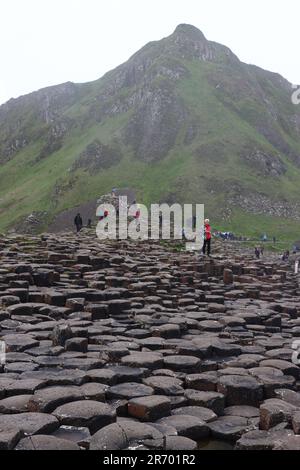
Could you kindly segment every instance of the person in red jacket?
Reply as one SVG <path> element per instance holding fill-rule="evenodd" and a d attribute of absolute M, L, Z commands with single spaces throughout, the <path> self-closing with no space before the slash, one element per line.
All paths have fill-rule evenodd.
<path fill-rule="evenodd" d="M 204 224 L 204 242 L 202 251 L 205 256 L 205 254 L 207 250 L 207 255 L 210 256 L 211 248 L 211 236 L 212 238 L 211 232 L 211 228 L 209 219 L 205 219 Z"/>

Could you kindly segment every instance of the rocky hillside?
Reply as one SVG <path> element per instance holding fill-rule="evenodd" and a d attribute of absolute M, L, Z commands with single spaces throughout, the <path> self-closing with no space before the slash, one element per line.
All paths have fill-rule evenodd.
<path fill-rule="evenodd" d="M 201 31 L 190 25 L 179 25 L 171 36 L 148 44 L 127 61 L 95 82 L 84 84 L 68 83 L 44 89 L 26 96 L 11 100 L 0 107 L 0 228 L 5 229 L 19 225 L 32 214 L 40 214 L 40 229 L 47 227 L 59 213 L 81 204 L 86 204 L 115 187 L 134 188 L 138 198 L 146 203 L 162 201 L 194 202 L 205 203 L 207 210 L 220 226 L 242 231 L 268 230 L 280 235 L 287 218 L 294 238 L 300 227 L 300 107 L 291 103 L 292 85 L 279 75 L 243 63 L 226 47 L 207 40 Z"/>

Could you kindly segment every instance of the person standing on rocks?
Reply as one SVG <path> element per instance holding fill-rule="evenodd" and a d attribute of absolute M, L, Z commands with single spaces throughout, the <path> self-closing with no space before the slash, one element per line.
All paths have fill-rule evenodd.
<path fill-rule="evenodd" d="M 137 226 L 139 223 L 140 215 L 141 213 L 140 208 L 136 201 L 134 200 L 132 204 L 132 205 L 134 212 L 133 218 L 135 219 Z"/>
<path fill-rule="evenodd" d="M 262 245 L 260 248 L 260 253 L 262 257 L 264 254 L 264 248 Z"/>
<path fill-rule="evenodd" d="M 260 259 L 260 256 L 261 252 L 258 247 L 255 247 L 255 255 L 257 259 Z"/>
<path fill-rule="evenodd" d="M 283 253 L 285 254 L 283 254 L 281 259 L 283 260 L 281 261 L 288 261 L 289 259 L 290 253 L 288 250 Z"/>
<path fill-rule="evenodd" d="M 77 233 L 79 233 L 82 228 L 83 224 L 83 223 L 80 213 L 78 213 L 75 218 L 74 221 L 74 223 L 76 227 Z"/>
<path fill-rule="evenodd" d="M 210 221 L 209 219 L 205 219 L 204 224 L 204 242 L 202 251 L 205 256 L 207 250 L 207 255 L 210 256 L 211 250 L 211 230 Z"/>

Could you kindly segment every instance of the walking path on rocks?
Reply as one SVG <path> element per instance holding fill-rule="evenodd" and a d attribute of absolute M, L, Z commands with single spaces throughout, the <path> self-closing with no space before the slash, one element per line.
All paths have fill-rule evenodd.
<path fill-rule="evenodd" d="M 235 244 L 218 245 L 218 254 L 212 258 L 202 257 L 194 253 L 180 252 L 161 246 L 158 242 L 100 241 L 87 233 L 80 234 L 64 233 L 38 237 L 0 236 L 0 339 L 6 346 L 6 360 L 0 368 L 0 449 L 124 449 L 191 450 L 207 448 L 270 449 L 300 449 L 300 369 L 295 360 L 297 353 L 293 348 L 300 335 L 299 279 L 293 272 L 293 266 L 270 257 L 254 261 L 252 253 L 243 251 Z"/>

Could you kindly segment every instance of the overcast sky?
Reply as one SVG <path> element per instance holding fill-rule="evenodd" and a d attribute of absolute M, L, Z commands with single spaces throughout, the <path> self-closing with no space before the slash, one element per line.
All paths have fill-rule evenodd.
<path fill-rule="evenodd" d="M 0 103 L 46 86 L 62 83 L 67 81 L 82 82 L 94 80 L 100 77 L 106 72 L 123 62 L 146 43 L 170 35 L 178 23 L 190 23 L 201 29 L 207 38 L 227 45 L 245 62 L 255 64 L 272 71 L 278 72 L 295 84 L 300 84 L 299 48 L 300 40 L 300 0 L 0 0 Z"/>

